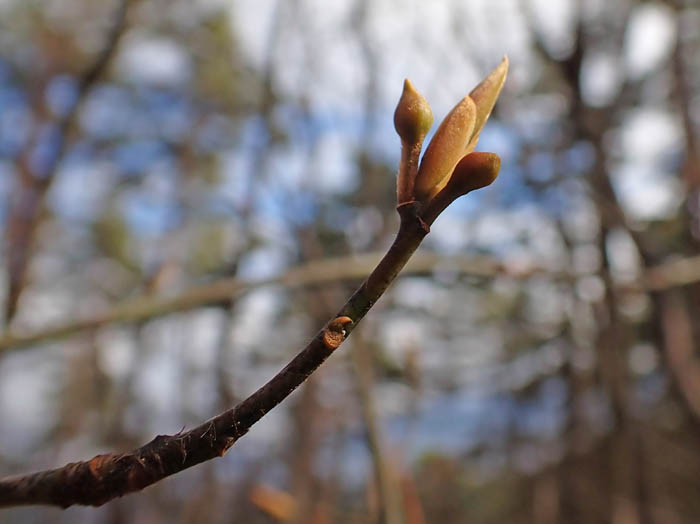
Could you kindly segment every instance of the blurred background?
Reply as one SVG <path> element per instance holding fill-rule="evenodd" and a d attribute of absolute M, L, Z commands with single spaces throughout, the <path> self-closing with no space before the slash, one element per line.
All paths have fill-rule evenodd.
<path fill-rule="evenodd" d="M 508 53 L 511 74 L 477 149 L 499 153 L 503 170 L 494 185 L 457 201 L 439 219 L 411 264 L 345 345 L 287 401 L 257 424 L 224 458 L 204 464 L 101 508 L 24 508 L 0 512 L 1 523 L 250 523 L 679 524 L 700 522 L 700 199 L 699 134 L 700 118 L 700 9 L 693 0 L 447 0 L 436 2 L 385 0 L 169 0 L 1 0 L 0 5 L 0 298 L 0 474 L 23 473 L 139 446 L 157 435 L 190 428 L 243 399 L 279 370 L 332 315 L 378 260 L 396 230 L 395 175 L 400 149 L 391 118 L 406 76 L 431 103 L 437 121 Z"/>

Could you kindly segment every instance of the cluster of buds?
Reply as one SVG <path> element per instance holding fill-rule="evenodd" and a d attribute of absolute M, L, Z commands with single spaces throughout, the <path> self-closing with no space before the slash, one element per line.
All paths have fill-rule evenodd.
<path fill-rule="evenodd" d="M 415 205 L 422 219 L 429 224 L 455 199 L 473 190 L 487 186 L 495 180 L 500 167 L 500 158 L 494 153 L 474 152 L 480 133 L 494 106 L 505 80 L 508 68 L 508 60 L 504 57 L 500 64 L 475 88 L 453 108 L 443 120 L 419 162 L 423 141 L 433 123 L 433 114 L 428 102 L 415 89 L 409 80 L 405 80 L 403 92 L 394 115 L 395 128 L 402 141 L 402 152 L 397 184 L 398 206 Z"/>

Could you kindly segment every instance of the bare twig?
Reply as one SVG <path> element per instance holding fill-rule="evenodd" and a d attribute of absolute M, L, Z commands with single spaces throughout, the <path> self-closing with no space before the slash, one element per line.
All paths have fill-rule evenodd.
<path fill-rule="evenodd" d="M 67 507 L 77 504 L 99 506 L 113 499 L 144 488 L 166 477 L 205 461 L 221 456 L 261 418 L 294 391 L 344 340 L 396 277 L 427 233 L 427 226 L 416 214 L 404 210 L 399 231 L 393 244 L 371 274 L 334 317 L 285 368 L 252 395 L 233 408 L 205 422 L 192 430 L 170 436 L 160 435 L 144 446 L 128 453 L 113 453 L 96 456 L 92 460 L 68 464 L 61 468 L 0 480 L 0 507 L 34 504 L 46 504 Z"/>

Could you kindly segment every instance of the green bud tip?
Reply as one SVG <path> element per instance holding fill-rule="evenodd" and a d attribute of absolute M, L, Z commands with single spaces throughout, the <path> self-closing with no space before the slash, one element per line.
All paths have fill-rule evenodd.
<path fill-rule="evenodd" d="M 408 79 L 405 79 L 402 94 L 395 111 L 394 116 L 394 122 L 395 128 L 402 141 L 408 144 L 415 144 L 421 142 L 432 126 L 433 120 L 433 113 L 427 101 L 414 87 Z"/>

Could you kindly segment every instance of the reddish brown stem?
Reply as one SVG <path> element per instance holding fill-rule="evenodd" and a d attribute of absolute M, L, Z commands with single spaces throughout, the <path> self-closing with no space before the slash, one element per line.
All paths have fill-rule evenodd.
<path fill-rule="evenodd" d="M 221 456 L 261 418 L 280 403 L 326 360 L 333 350 L 325 341 L 328 337 L 328 330 L 338 333 L 336 324 L 341 324 L 347 336 L 394 280 L 427 233 L 425 225 L 417 215 L 413 206 L 402 206 L 400 227 L 395 240 L 384 257 L 367 279 L 333 318 L 285 368 L 253 394 L 233 408 L 205 422 L 192 430 L 169 436 L 161 434 L 147 444 L 129 453 L 113 453 L 97 456 L 87 461 L 72 463 L 60 468 L 0 480 L 0 507 L 40 504 L 56 505 L 65 508 L 75 504 L 99 506 L 113 499 L 144 488 L 166 477 L 213 458 Z"/>

